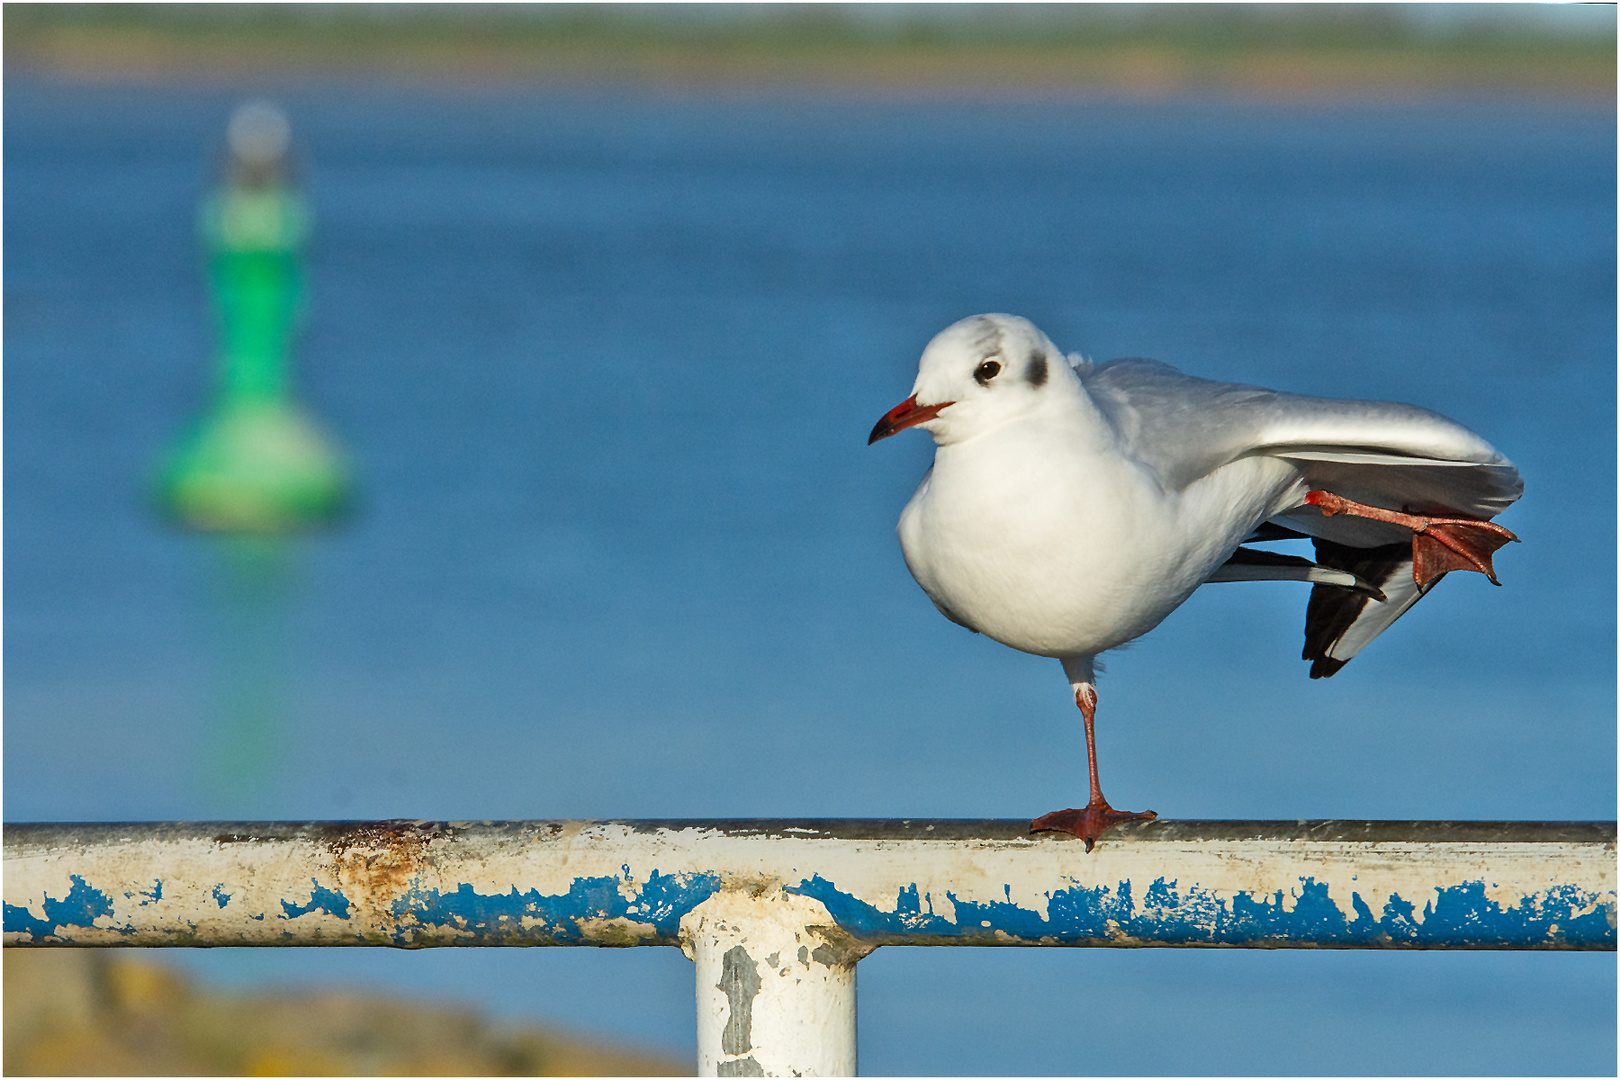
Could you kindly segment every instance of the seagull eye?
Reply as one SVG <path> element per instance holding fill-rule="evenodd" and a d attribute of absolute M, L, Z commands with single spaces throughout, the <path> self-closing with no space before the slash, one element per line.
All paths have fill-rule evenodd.
<path fill-rule="evenodd" d="M 979 365 L 975 371 L 974 377 L 981 385 L 985 385 L 1001 371 L 1001 366 L 997 361 L 987 360 Z"/>

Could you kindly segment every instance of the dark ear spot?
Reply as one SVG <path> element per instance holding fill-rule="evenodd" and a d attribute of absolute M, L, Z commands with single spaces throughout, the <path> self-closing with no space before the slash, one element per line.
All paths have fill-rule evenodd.
<path fill-rule="evenodd" d="M 1044 351 L 1037 350 L 1033 355 L 1026 377 L 1031 385 L 1038 387 L 1044 384 L 1048 377 L 1048 361 Z"/>

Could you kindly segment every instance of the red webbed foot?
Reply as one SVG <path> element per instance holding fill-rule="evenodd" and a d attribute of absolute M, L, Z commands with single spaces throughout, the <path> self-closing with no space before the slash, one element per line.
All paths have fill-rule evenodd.
<path fill-rule="evenodd" d="M 1105 830 L 1118 823 L 1129 821 L 1153 821 L 1158 817 L 1154 811 L 1134 812 L 1117 811 L 1104 801 L 1092 803 L 1085 808 L 1054 811 L 1034 820 L 1030 827 L 1030 832 L 1057 831 L 1069 833 L 1084 840 L 1086 851 L 1091 853 L 1097 840 Z"/>
<path fill-rule="evenodd" d="M 1401 513 L 1354 502 L 1328 492 L 1319 490 L 1307 493 L 1305 502 L 1319 507 L 1326 517 L 1341 513 L 1395 524 L 1413 531 L 1413 578 L 1421 590 L 1450 570 L 1470 570 L 1482 573 L 1494 584 L 1499 584 L 1492 565 L 1492 554 L 1507 543 L 1519 541 L 1511 531 L 1490 521 L 1466 518 L 1431 517 Z"/>

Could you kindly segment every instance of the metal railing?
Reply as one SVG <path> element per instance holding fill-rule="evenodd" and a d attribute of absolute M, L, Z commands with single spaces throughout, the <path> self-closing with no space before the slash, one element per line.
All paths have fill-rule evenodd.
<path fill-rule="evenodd" d="M 1067 835 L 1030 834 L 1024 821 L 810 820 L 802 821 L 637 821 L 21 824 L 4 827 L 5 946 L 678 946 L 696 963 L 699 1070 L 704 1075 L 852 1075 L 856 1064 L 854 973 L 857 961 L 882 945 L 1615 950 L 1616 946 L 1616 825 L 1611 822 L 1156 822 L 1115 827 L 1091 854 Z"/>

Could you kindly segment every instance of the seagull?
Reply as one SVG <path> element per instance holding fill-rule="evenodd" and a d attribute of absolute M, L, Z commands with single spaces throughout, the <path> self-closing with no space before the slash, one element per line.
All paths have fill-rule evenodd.
<path fill-rule="evenodd" d="M 1032 323 L 1022 317 L 985 313 L 956 322 L 933 338 L 922 353 L 912 395 L 877 421 L 867 445 L 916 426 L 936 441 L 935 461 L 901 514 L 897 530 L 907 568 L 945 618 L 1015 649 L 1060 660 L 1084 722 L 1090 783 L 1090 803 L 1037 817 L 1030 830 L 1067 832 L 1084 840 L 1088 853 L 1104 830 L 1121 821 L 1153 821 L 1155 812 L 1123 812 L 1110 807 L 1099 786 L 1095 730 L 1097 657 L 1148 633 L 1205 583 L 1276 580 L 1311 581 L 1303 653 L 1312 679 L 1332 676 L 1453 570 L 1477 571 L 1497 585 L 1492 553 L 1517 537 L 1491 520 L 1519 498 L 1523 485 L 1515 466 L 1482 438 L 1440 414 L 1406 404 L 1310 397 L 1193 377 L 1150 359 L 1125 359 L 1099 364 L 1062 352 Z M 1314 559 L 1246 545 L 1310 538 Z"/>

